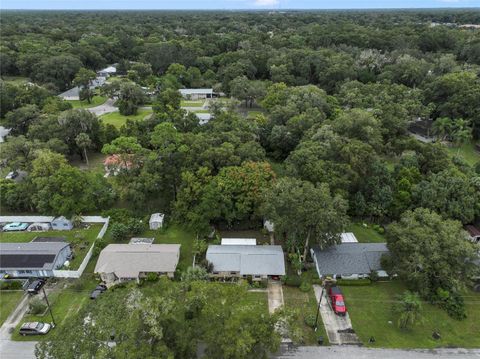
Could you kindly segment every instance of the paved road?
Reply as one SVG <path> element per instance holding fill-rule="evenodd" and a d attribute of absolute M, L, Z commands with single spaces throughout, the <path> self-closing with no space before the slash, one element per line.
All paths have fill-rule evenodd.
<path fill-rule="evenodd" d="M 348 313 L 343 317 L 339 316 L 335 314 L 327 297 L 326 292 L 320 285 L 313 285 L 317 304 L 322 296 L 322 300 L 320 306 L 320 312 L 327 334 L 330 344 L 360 344 L 360 341 L 355 333 L 341 331 L 352 330 L 352 325 Z"/>
<path fill-rule="evenodd" d="M 107 101 L 101 105 L 95 107 L 87 108 L 88 111 L 98 116 L 109 113 L 118 111 L 118 108 L 114 106 L 115 100 L 110 98 Z"/>
<path fill-rule="evenodd" d="M 282 307 L 283 307 L 284 303 L 283 296 L 282 283 L 279 281 L 268 280 L 268 284 L 267 288 L 268 296 L 268 300 L 269 312 L 272 313 L 276 310 Z"/>
<path fill-rule="evenodd" d="M 372 349 L 374 348 L 365 348 L 354 346 L 333 346 L 329 347 L 300 347 L 282 353 L 274 357 L 280 359 L 313 359 L 317 358 L 326 359 L 400 359 L 442 359 L 457 358 L 461 359 L 480 358 L 480 350 L 452 349 L 418 350 Z"/>

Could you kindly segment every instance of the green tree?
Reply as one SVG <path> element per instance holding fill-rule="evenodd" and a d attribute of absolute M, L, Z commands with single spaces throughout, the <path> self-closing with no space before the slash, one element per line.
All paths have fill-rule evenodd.
<path fill-rule="evenodd" d="M 125 82 L 120 85 L 118 99 L 116 103 L 119 108 L 119 112 L 123 115 L 127 116 L 136 114 L 139 106 L 144 103 L 145 99 L 144 93 L 141 87 L 133 83 L 129 82 Z"/>
<path fill-rule="evenodd" d="M 405 291 L 398 299 L 398 303 L 394 305 L 394 311 L 399 314 L 398 325 L 400 329 L 407 329 L 414 326 L 421 318 L 422 307 L 421 300 L 418 294 L 410 291 Z"/>
<path fill-rule="evenodd" d="M 93 96 L 93 92 L 89 88 L 91 83 L 96 77 L 96 73 L 93 71 L 85 68 L 81 68 L 77 73 L 73 81 L 74 85 L 79 87 L 82 95 L 79 97 L 82 97 L 81 100 L 86 99 L 89 104 Z"/>
<path fill-rule="evenodd" d="M 87 152 L 87 148 L 91 147 L 92 143 L 88 134 L 84 133 L 80 133 L 75 139 L 77 146 L 83 149 L 84 156 L 87 166 L 89 166 L 89 164 Z"/>

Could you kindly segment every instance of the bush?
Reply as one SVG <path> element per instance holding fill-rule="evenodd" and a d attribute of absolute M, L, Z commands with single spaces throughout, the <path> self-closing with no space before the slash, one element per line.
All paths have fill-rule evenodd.
<path fill-rule="evenodd" d="M 372 270 L 369 275 L 369 279 L 373 282 L 377 282 L 379 280 L 379 276 L 377 271 L 373 270 Z"/>
<path fill-rule="evenodd" d="M 0 290 L 18 290 L 22 289 L 22 283 L 19 281 L 2 281 L 0 284 Z"/>
<path fill-rule="evenodd" d="M 336 285 L 351 286 L 367 286 L 371 284 L 371 280 L 369 279 L 347 280 L 349 279 L 338 279 L 336 283 L 338 284 Z"/>
<path fill-rule="evenodd" d="M 465 306 L 463 297 L 459 293 L 455 291 L 451 291 L 443 290 L 442 288 L 438 288 L 436 292 L 436 296 L 435 296 L 439 303 L 440 307 L 444 309 L 448 314 L 451 317 L 457 320 L 464 320 L 467 316 L 465 310 Z"/>
<path fill-rule="evenodd" d="M 47 307 L 47 306 L 42 300 L 38 298 L 34 298 L 29 304 L 29 310 L 30 314 L 36 315 L 44 313 Z"/>
<path fill-rule="evenodd" d="M 305 324 L 310 327 L 313 328 L 315 327 L 316 316 L 312 314 L 310 314 L 306 316 L 305 315 L 304 320 Z"/>
<path fill-rule="evenodd" d="M 124 224 L 120 223 L 114 223 L 111 227 L 111 235 L 113 240 L 117 242 L 123 241 L 127 240 L 127 239 L 129 235 L 129 231 L 128 227 Z"/>
<path fill-rule="evenodd" d="M 300 286 L 301 287 L 299 287 L 302 292 L 308 292 L 312 289 L 312 285 L 308 282 L 307 281 L 303 281 Z"/>
<path fill-rule="evenodd" d="M 145 279 L 146 279 L 147 282 L 155 282 L 157 281 L 159 277 L 157 273 L 151 272 L 147 274 Z"/>
<path fill-rule="evenodd" d="M 297 276 L 285 276 L 285 285 L 295 287 L 300 287 L 300 286 L 302 283 L 301 278 Z"/>

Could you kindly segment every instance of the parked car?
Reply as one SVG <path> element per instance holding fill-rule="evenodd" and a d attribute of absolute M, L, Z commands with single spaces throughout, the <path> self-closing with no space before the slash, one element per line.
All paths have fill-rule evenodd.
<path fill-rule="evenodd" d="M 92 292 L 90 295 L 90 299 L 95 299 L 100 295 L 107 290 L 107 287 L 103 284 L 99 284 Z"/>
<path fill-rule="evenodd" d="M 27 323 L 23 323 L 19 331 L 19 334 L 23 336 L 30 335 L 44 335 L 48 333 L 52 327 L 52 325 L 47 323 L 39 322 L 25 322 Z"/>
<path fill-rule="evenodd" d="M 328 291 L 329 297 L 331 301 L 331 305 L 334 312 L 338 315 L 344 316 L 346 314 L 347 310 L 345 304 L 343 295 L 339 287 L 335 286 L 331 286 Z"/>
<path fill-rule="evenodd" d="M 13 222 L 13 223 L 6 224 L 3 228 L 3 231 L 22 231 L 26 230 L 29 225 L 28 223 L 17 222 Z"/>
<path fill-rule="evenodd" d="M 30 283 L 27 289 L 27 292 L 30 294 L 37 294 L 43 286 L 45 284 L 45 280 L 41 279 L 37 279 Z"/>

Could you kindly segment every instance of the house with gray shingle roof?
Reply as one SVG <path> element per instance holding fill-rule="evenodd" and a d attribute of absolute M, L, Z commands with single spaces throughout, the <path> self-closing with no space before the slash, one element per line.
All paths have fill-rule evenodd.
<path fill-rule="evenodd" d="M 381 268 L 381 257 L 385 254 L 389 253 L 386 243 L 342 243 L 322 250 L 318 246 L 311 249 L 311 255 L 313 259 L 320 278 L 330 276 L 334 278 L 340 278 L 355 279 L 368 277 L 372 271 L 376 271 L 380 277 L 385 277 L 389 275 Z"/>
<path fill-rule="evenodd" d="M 257 280 L 266 279 L 270 276 L 280 276 L 285 275 L 285 265 L 282 247 L 277 245 L 210 245 L 207 250 L 206 257 L 207 261 L 213 266 L 211 276 L 219 278 L 230 278 L 234 277 L 241 278 L 246 278 L 250 275 L 253 280 Z"/>

